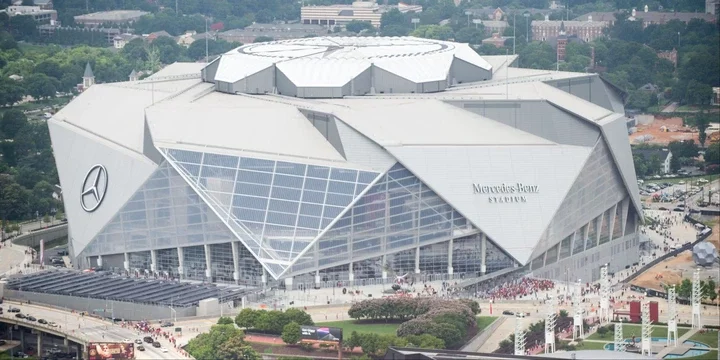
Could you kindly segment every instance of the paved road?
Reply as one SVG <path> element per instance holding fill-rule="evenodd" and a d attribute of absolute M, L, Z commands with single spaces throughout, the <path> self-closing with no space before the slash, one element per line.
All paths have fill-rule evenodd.
<path fill-rule="evenodd" d="M 661 112 L 668 113 L 675 112 L 678 106 L 678 103 L 676 102 L 672 102 L 674 103 L 671 103 L 662 110 Z"/>
<path fill-rule="evenodd" d="M 23 314 L 30 314 L 39 319 L 43 319 L 54 322 L 61 326 L 61 331 L 71 331 L 76 336 L 87 339 L 88 341 L 107 342 L 118 342 L 127 339 L 131 341 L 140 338 L 145 335 L 138 335 L 135 331 L 114 325 L 109 322 L 87 316 L 83 317 L 69 312 L 53 309 L 35 305 L 19 304 L 15 302 L 4 301 L 6 302 L 1 306 L 6 310 L 9 305 L 20 308 Z M 151 346 L 145 346 L 146 351 L 137 351 L 135 356 L 139 359 L 183 359 L 184 357 L 175 351 L 169 342 L 164 339 L 158 339 L 159 342 L 169 350 L 166 354 Z M 15 314 L 6 311 L 0 317 L 13 318 Z M 37 326 L 43 326 L 35 322 L 28 323 Z"/>

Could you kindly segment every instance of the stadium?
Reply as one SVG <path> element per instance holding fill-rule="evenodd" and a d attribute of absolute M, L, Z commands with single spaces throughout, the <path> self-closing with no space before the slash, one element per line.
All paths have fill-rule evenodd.
<path fill-rule="evenodd" d="M 637 261 L 639 244 L 637 227 L 642 218 L 623 105 L 625 93 L 594 74 L 517 68 L 517 56 L 480 56 L 466 44 L 408 37 L 320 37 L 245 45 L 206 63 L 175 63 L 140 81 L 93 85 L 48 121 L 68 221 L 71 254 L 76 268 L 100 267 L 122 272 L 227 284 L 283 286 L 294 288 L 389 282 L 408 273 L 431 280 L 488 277 L 522 269 L 540 278 L 597 280 L 602 265 L 609 262 L 611 273 Z"/>

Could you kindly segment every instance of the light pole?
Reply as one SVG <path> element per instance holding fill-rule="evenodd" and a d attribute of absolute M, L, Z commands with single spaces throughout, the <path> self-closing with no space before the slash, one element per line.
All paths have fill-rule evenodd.
<path fill-rule="evenodd" d="M 530 14 L 526 12 L 523 16 L 526 18 L 526 43 L 528 43 L 530 42 L 529 35 L 529 18 Z"/>
<path fill-rule="evenodd" d="M 513 55 L 517 54 L 516 53 L 515 49 L 516 41 L 516 15 L 517 14 L 513 13 Z"/>
<path fill-rule="evenodd" d="M 470 17 L 472 14 L 472 12 L 470 11 L 465 11 L 465 15 L 467 15 L 467 26 L 470 27 Z"/>
<path fill-rule="evenodd" d="M 414 25 L 414 29 L 417 29 L 417 25 L 420 21 L 420 19 L 418 18 L 413 18 L 412 20 L 411 18 L 411 23 L 415 24 Z"/>

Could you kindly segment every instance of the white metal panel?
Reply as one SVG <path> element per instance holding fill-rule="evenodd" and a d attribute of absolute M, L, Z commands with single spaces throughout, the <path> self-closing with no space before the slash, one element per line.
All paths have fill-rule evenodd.
<path fill-rule="evenodd" d="M 493 70 L 493 66 L 487 61 L 482 57 L 467 44 L 456 44 L 456 51 L 454 55 L 458 58 L 483 69 L 491 71 Z"/>
<path fill-rule="evenodd" d="M 54 115 L 55 120 L 66 121 L 107 140 L 142 154 L 143 145 L 144 109 L 156 102 L 170 95 L 170 92 L 158 91 L 142 91 L 135 88 L 101 84 L 92 86 Z"/>
<path fill-rule="evenodd" d="M 427 185 L 522 264 L 528 262 L 532 251 L 582 166 L 591 149 L 584 147 L 559 145 L 555 146 L 409 146 L 387 147 L 388 151 Z M 496 186 L 517 183 L 538 187 L 538 192 L 530 194 L 474 194 L 473 184 Z M 490 203 L 490 197 L 512 197 L 526 195 L 526 202 L 510 203 Z"/>
<path fill-rule="evenodd" d="M 617 115 L 617 116 L 602 123 L 602 130 L 604 137 L 615 160 L 625 185 L 632 200 L 632 202 L 638 214 L 642 214 L 642 207 L 640 201 L 639 189 L 637 183 L 637 176 L 636 174 L 628 137 L 628 133 L 625 115 Z M 641 221 L 644 221 L 641 215 Z"/>
<path fill-rule="evenodd" d="M 214 79 L 216 81 L 222 81 L 230 83 L 233 83 L 270 67 L 275 63 L 272 59 L 251 56 L 240 54 L 233 54 L 231 55 L 223 55 L 220 61 L 220 63 Z"/>
<path fill-rule="evenodd" d="M 372 65 L 369 61 L 362 59 L 344 59 L 344 60 L 321 58 L 302 58 L 291 61 L 277 63 L 277 68 L 283 72 L 297 87 L 312 87 L 317 86 L 328 87 L 332 86 L 339 87 L 345 85 Z"/>
<path fill-rule="evenodd" d="M 347 161 L 353 164 L 360 164 L 371 168 L 377 171 L 382 172 L 386 171 L 389 167 L 395 163 L 396 161 L 387 151 L 374 142 L 345 124 L 342 120 L 336 118 L 335 122 L 342 144 Z"/>
<path fill-rule="evenodd" d="M 278 154 L 298 157 L 342 161 L 346 161 L 335 149 L 294 106 L 280 104 L 220 93 L 214 93 L 190 104 L 181 104 L 171 103 L 159 105 L 147 109 L 148 122 L 155 142 L 173 143 L 175 142 L 272 154 Z"/>
<path fill-rule="evenodd" d="M 158 166 L 153 162 L 141 155 L 90 134 L 70 124 L 52 119 L 48 121 L 60 181 L 63 191 L 64 206 L 73 235 L 72 240 L 75 254 L 80 253 L 89 242 L 93 238 L 145 181 Z M 87 173 L 96 164 L 103 165 L 107 171 L 108 184 L 102 204 L 94 212 L 86 212 L 81 205 L 81 194 Z"/>
<path fill-rule="evenodd" d="M 416 83 L 446 80 L 453 60 L 453 53 L 448 52 L 428 54 L 421 57 L 407 56 L 409 57 L 390 57 L 373 59 L 373 64 L 387 71 Z"/>

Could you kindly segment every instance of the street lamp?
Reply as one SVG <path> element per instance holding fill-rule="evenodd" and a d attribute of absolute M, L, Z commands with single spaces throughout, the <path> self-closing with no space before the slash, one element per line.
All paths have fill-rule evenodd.
<path fill-rule="evenodd" d="M 529 18 L 530 14 L 526 12 L 523 16 L 526 18 L 526 43 L 528 43 L 530 42 L 529 37 Z"/>
<path fill-rule="evenodd" d="M 465 16 L 466 14 L 468 18 L 467 22 L 467 26 L 470 27 L 470 16 L 473 14 L 472 11 L 465 11 Z"/>
<path fill-rule="evenodd" d="M 418 28 L 417 27 L 417 25 L 420 21 L 420 19 L 419 18 L 412 18 L 411 21 L 412 24 L 414 24 L 414 29 Z"/>

